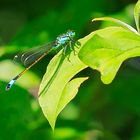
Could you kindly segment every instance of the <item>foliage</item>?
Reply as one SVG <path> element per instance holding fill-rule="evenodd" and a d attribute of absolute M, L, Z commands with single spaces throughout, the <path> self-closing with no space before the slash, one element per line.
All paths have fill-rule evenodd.
<path fill-rule="evenodd" d="M 106 0 L 98 1 L 87 0 L 87 1 L 72 1 L 52 1 L 49 3 L 44 0 L 43 1 L 31 0 L 28 3 L 14 0 L 13 3 L 9 2 L 2 2 L 3 11 L 0 10 L 0 38 L 1 47 L 0 48 L 0 68 L 0 81 L 1 93 L 0 97 L 1 113 L 1 117 L 0 127 L 1 132 L 0 139 L 41 139 L 66 140 L 105 139 L 109 140 L 130 139 L 132 140 L 139 139 L 140 125 L 139 117 L 140 113 L 139 104 L 140 106 L 139 97 L 139 69 L 140 67 L 137 59 L 125 60 L 139 55 L 139 0 L 135 6 L 134 14 L 137 30 L 124 22 L 115 18 L 124 20 L 133 25 L 131 13 L 133 5 L 127 5 L 131 1 L 115 1 L 111 0 L 109 5 Z M 52 58 L 53 54 L 49 55 L 45 58 L 19 80 L 15 86 L 8 92 L 4 92 L 5 86 L 10 79 L 23 69 L 23 67 L 5 59 L 11 59 L 19 51 L 35 46 L 40 45 L 55 39 L 60 34 L 69 29 L 73 29 L 76 31 L 78 40 L 81 44 L 76 50 L 76 54 L 70 52 L 70 62 L 67 57 L 63 57 L 61 51 Z M 45 68 L 50 59 L 51 60 L 42 81 L 39 90 L 39 104 L 36 99 L 37 95 L 37 91 L 40 79 L 45 72 Z M 52 133 L 45 117 L 47 118 L 52 128 L 54 129 L 56 120 L 60 112 L 54 133 Z M 104 21 L 102 22 L 88 22 L 94 17 L 101 17 L 105 15 L 108 15 L 116 18 L 102 17 L 104 18 L 95 18 L 94 21 Z M 99 81 L 99 71 L 101 75 L 101 82 Z M 4 4 L 9 8 L 4 10 Z M 102 27 L 103 29 L 98 30 L 96 29 Z M 107 25 L 111 27 L 104 28 Z M 40 103 L 42 110 L 39 108 Z M 119 69 L 119 73 L 115 76 Z M 112 21 L 113 25 L 110 25 Z M 90 69 L 91 67 L 94 71 Z M 42 111 L 45 116 L 43 116 Z"/>
<path fill-rule="evenodd" d="M 75 95 L 69 93 L 73 91 L 77 93 L 77 89 L 83 80 L 80 82 L 81 79 L 79 79 L 79 84 L 76 82 L 73 87 L 66 90 L 64 89 L 71 83 L 70 79 L 80 71 L 88 66 L 99 71 L 101 74 L 101 79 L 103 83 L 107 84 L 111 83 L 115 76 L 122 63 L 127 59 L 133 57 L 140 56 L 140 46 L 139 48 L 140 40 L 140 35 L 134 28 L 127 24 L 123 22 L 116 19 L 105 17 L 107 18 L 98 18 L 93 21 L 100 20 L 109 20 L 117 23 L 123 27 L 112 26 L 107 28 L 98 30 L 93 32 L 89 35 L 80 40 L 79 41 L 81 45 L 80 48 L 80 52 L 76 50 L 81 61 L 77 60 L 77 55 L 70 55 L 70 61 L 66 60 L 63 60 L 62 55 L 58 54 L 56 58 L 49 64 L 47 71 L 41 84 L 39 95 L 40 95 L 39 101 L 43 111 L 53 129 L 54 129 L 56 119 L 58 115 L 67 103 L 71 101 Z M 135 16 L 138 15 L 139 10 L 135 10 Z M 136 23 L 139 24 L 138 18 L 136 18 Z M 136 9 L 139 9 L 138 5 Z M 81 63 L 84 62 L 84 64 Z"/>

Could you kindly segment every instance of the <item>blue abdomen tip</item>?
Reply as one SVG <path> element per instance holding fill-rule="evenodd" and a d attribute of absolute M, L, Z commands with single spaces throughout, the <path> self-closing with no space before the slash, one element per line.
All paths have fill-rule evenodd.
<path fill-rule="evenodd" d="M 6 87 L 6 90 L 10 90 L 10 89 L 16 81 L 17 80 L 11 80 Z"/>

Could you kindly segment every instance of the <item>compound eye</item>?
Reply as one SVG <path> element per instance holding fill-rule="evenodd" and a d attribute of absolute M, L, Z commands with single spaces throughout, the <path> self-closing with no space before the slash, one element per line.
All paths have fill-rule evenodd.
<path fill-rule="evenodd" d="M 75 36 L 75 32 L 71 31 L 68 32 L 69 36 Z"/>

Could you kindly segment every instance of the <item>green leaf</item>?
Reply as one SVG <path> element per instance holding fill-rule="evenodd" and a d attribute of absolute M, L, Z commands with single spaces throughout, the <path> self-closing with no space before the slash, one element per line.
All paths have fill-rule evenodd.
<path fill-rule="evenodd" d="M 79 53 L 79 58 L 87 65 L 94 69 L 98 70 L 101 74 L 101 79 L 103 82 L 103 83 L 107 84 L 111 83 L 115 76 L 119 68 L 123 62 L 125 60 L 132 57 L 140 56 L 140 36 L 129 31 L 121 27 L 109 27 L 104 29 L 98 30 L 85 37 L 90 39 L 84 44 L 83 45 Z"/>
<path fill-rule="evenodd" d="M 126 23 L 114 18 L 108 17 L 102 17 L 100 18 L 96 18 L 92 20 L 93 22 L 96 21 L 101 21 L 99 20 L 104 21 L 108 21 L 113 22 L 117 24 L 125 29 L 126 29 L 137 34 L 139 34 L 133 27 Z"/>
<path fill-rule="evenodd" d="M 134 16 L 136 24 L 136 25 L 138 32 L 140 32 L 139 27 L 139 18 L 140 14 L 139 16 L 140 12 L 140 0 L 138 0 L 138 1 L 135 6 L 134 11 Z"/>
<path fill-rule="evenodd" d="M 22 66 L 14 64 L 12 61 L 8 60 L 3 60 L 5 61 L 1 61 L 0 64 L 1 67 L 0 72 L 0 79 L 4 81 L 8 82 L 15 76 L 20 72 L 24 70 L 25 68 L 22 67 Z M 37 77 L 37 75 L 30 71 L 27 71 L 23 77 L 20 77 L 22 78 L 15 83 L 18 85 L 19 85 L 24 88 L 29 88 L 33 87 L 38 86 L 40 81 L 39 77 Z"/>
<path fill-rule="evenodd" d="M 77 78 L 70 81 L 73 77 L 75 75 L 80 71 L 87 67 L 84 63 L 82 63 L 78 57 L 78 55 L 76 55 L 72 52 L 69 59 L 69 61 L 67 57 L 66 58 L 62 55 L 62 51 L 61 51 L 53 58 L 48 66 L 46 74 L 44 76 L 40 86 L 39 93 L 39 102 L 44 114 L 48 120 L 52 128 L 54 129 L 55 125 L 56 119 L 58 115 L 62 110 L 75 96 L 77 94 L 78 88 L 82 82 L 86 80 L 88 78 Z M 76 53 L 78 53 L 79 49 L 78 47 L 76 50 Z"/>
<path fill-rule="evenodd" d="M 57 114 L 59 114 L 66 105 L 67 104 L 73 99 L 78 91 L 78 86 L 79 88 L 80 84 L 86 80 L 88 79 L 85 77 L 83 78 L 76 78 L 72 80 L 68 83 L 67 84 L 64 89 L 63 92 L 63 94 L 61 96 L 60 101 L 58 105 L 58 110 Z"/>
<path fill-rule="evenodd" d="M 105 84 L 109 84 L 114 78 L 119 68 L 123 61 L 129 58 L 134 57 L 140 55 L 140 36 L 133 32 L 127 29 L 120 27 L 109 27 L 104 29 L 93 32 L 87 36 L 79 40 L 81 44 L 80 48 L 76 48 L 76 56 L 72 51 L 68 62 L 68 58 L 62 55 L 62 51 L 60 52 L 53 58 L 48 66 L 47 71 L 42 80 L 39 91 L 39 102 L 44 114 L 48 120 L 52 128 L 54 129 L 56 120 L 58 115 L 62 110 L 75 96 L 77 93 L 79 85 L 87 78 L 82 78 L 74 79 L 70 81 L 77 73 L 89 66 L 90 67 L 97 70 L 101 72 L 101 79 Z"/>

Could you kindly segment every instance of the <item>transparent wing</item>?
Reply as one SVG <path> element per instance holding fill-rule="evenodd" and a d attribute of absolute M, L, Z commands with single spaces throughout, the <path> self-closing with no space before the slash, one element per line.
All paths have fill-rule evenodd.
<path fill-rule="evenodd" d="M 55 46 L 55 42 L 50 42 L 52 43 L 49 43 L 45 45 L 33 48 L 28 51 L 20 53 L 16 55 L 15 56 L 13 60 L 24 65 L 26 67 L 27 67 L 35 61 L 46 52 L 50 50 Z"/>

